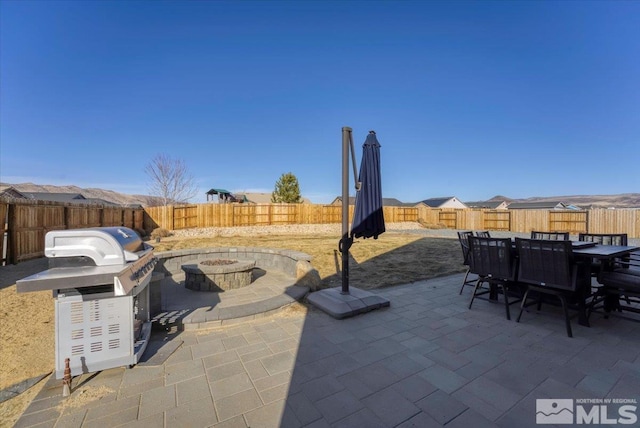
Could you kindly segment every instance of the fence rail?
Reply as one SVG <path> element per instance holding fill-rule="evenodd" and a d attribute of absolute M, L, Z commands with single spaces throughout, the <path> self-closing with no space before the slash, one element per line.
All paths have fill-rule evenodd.
<path fill-rule="evenodd" d="M 191 228 L 280 225 L 285 224 L 322 224 L 341 223 L 342 212 L 340 205 L 298 204 L 216 204 L 212 203 L 162 207 L 130 208 L 99 206 L 84 206 L 37 202 L 0 202 L 0 217 L 3 221 L 3 237 L 0 241 L 0 254 L 3 262 L 14 263 L 44 255 L 44 235 L 51 230 L 106 226 L 125 226 L 149 233 L 156 228 L 172 230 Z M 384 207 L 385 222 L 421 222 L 425 227 L 470 230 L 493 230 L 519 232 L 540 231 L 567 231 L 573 234 L 582 232 L 599 233 L 627 233 L 630 238 L 640 238 L 640 209 L 597 209 L 586 211 L 457 209 L 434 209 L 422 206 L 418 207 Z M 353 206 L 349 207 L 350 222 L 353 214 Z"/>

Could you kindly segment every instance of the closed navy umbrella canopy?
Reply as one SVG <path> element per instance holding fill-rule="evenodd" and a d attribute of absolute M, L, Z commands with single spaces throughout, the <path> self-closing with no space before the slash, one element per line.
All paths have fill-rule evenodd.
<path fill-rule="evenodd" d="M 355 205 L 355 209 L 351 231 L 351 237 L 360 238 L 372 238 L 377 239 L 379 235 L 385 232 L 385 227 L 382 203 L 382 199 L 380 165 L 380 145 L 377 139 L 374 131 L 370 131 L 363 146 L 363 154 L 361 162 L 359 176 L 360 188 L 356 194 Z"/>

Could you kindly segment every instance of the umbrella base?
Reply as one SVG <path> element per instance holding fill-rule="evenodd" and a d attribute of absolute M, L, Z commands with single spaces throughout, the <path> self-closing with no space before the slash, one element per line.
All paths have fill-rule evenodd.
<path fill-rule="evenodd" d="M 349 294 L 341 294 L 341 287 L 335 287 L 314 292 L 308 295 L 307 300 L 308 302 L 337 319 L 341 319 L 350 317 L 377 309 L 390 306 L 389 300 L 375 294 L 354 287 L 350 287 Z"/>

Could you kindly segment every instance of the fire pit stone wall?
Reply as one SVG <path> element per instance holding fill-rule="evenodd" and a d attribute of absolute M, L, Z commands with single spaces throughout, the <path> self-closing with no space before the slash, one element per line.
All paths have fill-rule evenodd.
<path fill-rule="evenodd" d="M 218 247 L 214 248 L 202 248 L 178 250 L 154 253 L 158 260 L 154 270 L 150 292 L 152 313 L 160 313 L 161 287 L 152 286 L 159 280 L 166 276 L 183 273 L 182 266 L 186 264 L 197 264 L 203 261 L 213 259 L 231 259 L 254 260 L 256 268 L 281 271 L 295 278 L 295 284 L 309 287 L 311 291 L 317 290 L 321 282 L 319 273 L 311 264 L 312 256 L 302 252 L 285 249 L 278 249 L 259 247 Z"/>

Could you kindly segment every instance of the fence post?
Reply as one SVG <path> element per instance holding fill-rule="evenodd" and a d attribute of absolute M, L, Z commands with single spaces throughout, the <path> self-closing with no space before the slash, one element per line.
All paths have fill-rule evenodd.
<path fill-rule="evenodd" d="M 7 247 L 7 263 L 12 264 L 17 264 L 17 236 L 16 225 L 17 221 L 16 214 L 16 204 L 10 204 L 8 208 L 8 229 L 7 240 L 8 238 Z"/>

